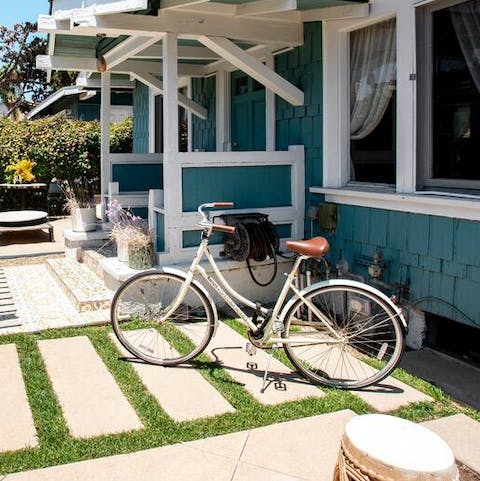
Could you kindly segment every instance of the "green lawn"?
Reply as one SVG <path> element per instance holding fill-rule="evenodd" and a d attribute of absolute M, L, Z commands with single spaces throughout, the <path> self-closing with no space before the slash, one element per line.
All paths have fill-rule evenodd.
<path fill-rule="evenodd" d="M 110 326 L 45 331 L 39 334 L 25 334 L 0 336 L 0 344 L 16 343 L 27 392 L 39 438 L 39 447 L 8 453 L 0 454 L 0 473 L 4 474 L 134 451 L 248 429 L 269 424 L 350 408 L 358 414 L 371 412 L 371 408 L 350 392 L 321 388 L 327 395 L 321 398 L 291 402 L 276 406 L 264 406 L 257 401 L 221 368 L 202 355 L 195 362 L 196 367 L 223 395 L 235 407 L 236 412 L 202 420 L 178 423 L 171 420 L 154 399 L 144 388 L 138 376 L 129 363 L 118 359 L 118 351 L 109 336 Z M 134 432 L 99 437 L 86 440 L 77 440 L 70 436 L 41 358 L 36 341 L 44 339 L 77 336 L 87 335 L 146 427 Z M 439 389 L 398 369 L 396 377 L 433 397 L 434 402 L 413 404 L 392 414 L 416 421 L 421 421 L 462 412 L 480 421 L 480 413 L 455 403 Z M 245 334 L 243 327 L 236 320 L 226 322 L 240 333 Z M 276 354 L 281 361 L 290 364 L 282 351 Z M 192 393 L 192 403 L 196 399 Z"/>

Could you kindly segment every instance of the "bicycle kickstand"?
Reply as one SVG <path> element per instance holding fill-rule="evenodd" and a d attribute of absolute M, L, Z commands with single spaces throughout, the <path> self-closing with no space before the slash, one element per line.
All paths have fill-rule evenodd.
<path fill-rule="evenodd" d="M 264 372 L 262 387 L 260 391 L 263 395 L 266 389 L 267 380 L 271 362 L 274 355 L 276 351 L 280 346 L 278 344 L 274 344 L 272 347 L 272 351 L 269 357 L 266 368 Z M 281 378 L 279 378 L 274 382 L 274 386 L 276 390 L 286 391 L 286 386 L 284 382 L 283 382 Z"/>

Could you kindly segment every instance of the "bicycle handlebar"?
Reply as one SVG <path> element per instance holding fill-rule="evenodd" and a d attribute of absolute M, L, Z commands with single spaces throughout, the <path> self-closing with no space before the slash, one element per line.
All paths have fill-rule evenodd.
<path fill-rule="evenodd" d="M 230 208 L 234 207 L 234 202 L 214 202 L 212 203 L 207 203 L 201 204 L 198 208 L 198 213 L 203 217 L 199 224 L 200 226 L 205 227 L 211 228 L 216 231 L 233 234 L 236 230 L 236 228 L 232 226 L 216 224 L 212 223 L 209 218 L 209 213 L 204 212 L 204 209 L 223 208 Z"/>

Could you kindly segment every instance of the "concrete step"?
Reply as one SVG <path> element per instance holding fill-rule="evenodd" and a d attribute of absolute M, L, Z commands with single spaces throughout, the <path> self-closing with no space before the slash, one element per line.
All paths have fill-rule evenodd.
<path fill-rule="evenodd" d="M 0 268 L 0 329 L 5 328 L 9 328 L 19 326 L 23 323 L 21 321 L 17 315 L 17 309 L 15 301 L 9 285 L 7 275 L 3 268 Z"/>
<path fill-rule="evenodd" d="M 87 266 L 69 258 L 47 259 L 47 266 L 50 273 L 65 294 L 77 310 L 81 312 L 100 310 L 109 308 L 113 296 L 113 292 L 106 288 L 102 280 Z"/>
<path fill-rule="evenodd" d="M 105 271 L 100 263 L 107 258 L 115 257 L 116 253 L 116 249 L 113 243 L 102 247 L 102 248 L 95 250 L 89 249 L 84 251 L 82 257 L 83 264 L 85 265 L 95 274 L 103 281 L 105 281 Z"/>
<path fill-rule="evenodd" d="M 71 435 L 76 438 L 85 438 L 142 429 L 143 425 L 132 407 L 120 389 L 115 380 L 97 353 L 87 336 L 76 337 L 46 340 L 39 341 L 38 345 L 54 390 L 62 410 Z"/>

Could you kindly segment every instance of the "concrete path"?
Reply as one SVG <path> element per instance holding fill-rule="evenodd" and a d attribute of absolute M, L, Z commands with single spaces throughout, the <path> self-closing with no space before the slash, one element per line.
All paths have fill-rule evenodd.
<path fill-rule="evenodd" d="M 131 364 L 146 388 L 155 398 L 169 416 L 176 421 L 189 421 L 200 418 L 213 416 L 236 411 L 215 388 L 197 371 L 192 366 L 186 365 L 175 367 L 166 367 L 151 365 L 133 360 Z M 112 332 L 111 337 L 122 355 L 128 357 L 132 356 L 120 343 Z"/>
<path fill-rule="evenodd" d="M 424 426 L 433 431 L 446 441 L 452 449 L 457 460 L 479 474 L 480 472 L 480 423 L 465 415 L 461 414 L 423 423 Z"/>
<path fill-rule="evenodd" d="M 0 452 L 17 450 L 28 447 L 35 447 L 38 443 L 32 416 L 28 402 L 16 348 L 15 344 L 0 345 Z"/>
<path fill-rule="evenodd" d="M 246 390 L 260 402 L 267 405 L 277 404 L 289 401 L 293 401 L 309 397 L 320 397 L 325 395 L 319 388 L 309 383 L 282 363 L 275 359 L 271 361 L 269 379 L 265 392 L 261 393 L 264 371 L 269 361 L 269 354 L 259 349 L 255 356 L 249 356 L 245 351 L 246 339 L 221 321 L 215 335 L 205 352 L 220 364 L 232 378 L 242 385 Z M 275 388 L 275 382 L 279 377 L 286 386 L 286 390 L 279 390 Z M 193 340 L 192 329 L 182 331 Z M 247 363 L 256 363 L 257 367 L 253 369 L 247 369 Z"/>
<path fill-rule="evenodd" d="M 114 379 L 98 355 L 90 341 L 86 336 L 77 337 L 39 341 L 38 345 L 55 392 L 72 436 L 78 438 L 85 438 L 140 429 L 144 426 L 116 383 Z"/>
<path fill-rule="evenodd" d="M 337 457 L 340 437 L 346 423 L 354 416 L 353 412 L 346 410 L 227 435 L 124 455 L 115 456 L 5 476 L 4 481 L 78 481 L 88 479 L 99 481 L 232 481 L 270 480 L 281 481 L 309 480 L 314 481 L 331 481 Z"/>

